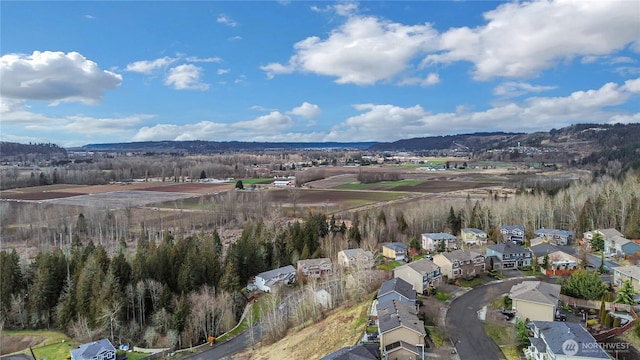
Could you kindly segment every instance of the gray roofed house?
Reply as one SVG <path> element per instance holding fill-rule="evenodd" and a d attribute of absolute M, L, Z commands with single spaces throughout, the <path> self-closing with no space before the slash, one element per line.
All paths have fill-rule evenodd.
<path fill-rule="evenodd" d="M 453 250 L 457 249 L 457 241 L 455 236 L 448 233 L 441 232 L 439 233 L 425 233 L 421 234 L 421 244 L 424 249 L 428 251 L 435 251 L 438 247 L 444 240 L 445 250 Z"/>
<path fill-rule="evenodd" d="M 424 293 L 428 290 L 430 286 L 437 286 L 440 284 L 442 275 L 440 267 L 430 260 L 424 258 L 398 267 L 394 269 L 394 277 L 401 278 L 411 284 L 418 293 Z"/>
<path fill-rule="evenodd" d="M 534 360 L 553 358 L 560 358 L 568 360 L 589 359 L 611 359 L 611 357 L 604 351 L 600 345 L 586 329 L 584 329 L 580 323 L 548 321 L 532 321 L 532 330 L 534 335 L 531 339 L 531 344 L 525 351 L 525 356 Z"/>
<path fill-rule="evenodd" d="M 411 306 L 415 306 L 417 294 L 412 285 L 404 280 L 399 278 L 393 278 L 383 283 L 378 292 L 377 298 L 379 302 L 385 302 L 389 300 L 394 299 Z"/>
<path fill-rule="evenodd" d="M 445 252 L 438 254 L 433 258 L 433 262 L 441 268 L 442 273 L 450 279 L 464 278 L 466 279 L 474 277 L 485 272 L 485 256 L 481 253 L 477 251 L 460 249 L 449 252 Z"/>
<path fill-rule="evenodd" d="M 321 360 L 378 360 L 380 357 L 380 352 L 379 348 L 377 344 L 360 344 L 360 345 L 345 347 L 338 350 L 319 359 Z"/>
<path fill-rule="evenodd" d="M 561 286 L 557 284 L 552 284 L 539 281 L 524 281 L 518 284 L 513 285 L 508 296 L 512 299 L 512 307 L 516 312 L 516 316 L 522 319 L 526 319 L 542 321 L 554 321 L 559 299 Z"/>
<path fill-rule="evenodd" d="M 374 257 L 372 251 L 366 251 L 360 248 L 356 248 L 354 249 L 347 249 L 339 251 L 337 260 L 339 265 L 345 267 L 354 267 L 371 268 L 374 263 Z"/>
<path fill-rule="evenodd" d="M 502 225 L 500 231 L 505 242 L 511 241 L 519 244 L 523 244 L 524 242 L 525 230 L 524 226 L 520 225 Z"/>
<path fill-rule="evenodd" d="M 546 241 L 550 242 L 556 245 L 569 245 L 573 240 L 573 233 L 572 231 L 557 229 L 551 229 L 541 228 L 534 232 L 535 236 L 542 238 Z"/>
<path fill-rule="evenodd" d="M 383 245 L 383 256 L 395 260 L 404 260 L 408 259 L 409 246 L 405 244 L 398 242 L 391 242 Z"/>
<path fill-rule="evenodd" d="M 513 269 L 531 266 L 532 258 L 531 250 L 523 248 L 523 247 L 512 242 L 502 243 L 488 246 L 486 250 L 486 257 L 495 256 L 500 260 L 503 269 Z"/>
<path fill-rule="evenodd" d="M 105 338 L 94 342 L 82 344 L 76 349 L 70 351 L 72 360 L 116 360 L 116 351 L 115 349 L 108 339 Z"/>
<path fill-rule="evenodd" d="M 416 306 L 410 306 L 395 300 L 390 300 L 383 303 L 377 303 L 378 327 L 380 335 L 380 348 L 383 358 L 391 359 L 391 354 L 396 358 L 403 359 L 416 358 L 424 353 L 425 339 L 426 334 L 423 321 L 418 320 Z"/>
<path fill-rule="evenodd" d="M 265 292 L 271 292 L 275 286 L 282 284 L 289 284 L 295 282 L 296 270 L 292 265 L 287 265 L 287 266 L 263 272 L 259 274 L 255 278 L 255 284 L 258 289 Z"/>
<path fill-rule="evenodd" d="M 332 261 L 328 258 L 318 258 L 316 259 L 312 259 L 298 260 L 297 265 L 297 269 L 303 276 L 311 278 L 320 278 L 332 271 Z"/>
<path fill-rule="evenodd" d="M 546 254 L 550 254 L 557 251 L 562 251 L 561 248 L 549 243 L 544 243 L 544 242 L 532 246 L 529 248 L 533 254 L 533 256 L 537 258 L 541 258 L 545 256 Z"/>

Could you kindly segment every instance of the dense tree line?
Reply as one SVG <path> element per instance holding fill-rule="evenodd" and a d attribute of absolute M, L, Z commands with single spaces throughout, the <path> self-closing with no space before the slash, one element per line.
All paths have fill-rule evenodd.
<path fill-rule="evenodd" d="M 340 238 L 346 231 L 345 225 L 330 227 L 325 214 L 309 214 L 304 220 L 285 224 L 256 222 L 247 223 L 241 236 L 224 251 L 222 241 L 216 231 L 177 238 L 167 230 L 160 241 L 150 240 L 147 232 L 143 231 L 133 252 L 123 241 L 111 256 L 101 244 L 95 245 L 92 239 L 84 241 L 87 225 L 83 216 L 78 217 L 70 245 L 50 251 L 40 252 L 30 264 L 22 265 L 16 250 L 0 252 L 1 287 L 0 292 L 0 319 L 7 328 L 59 328 L 70 332 L 79 339 L 91 339 L 98 335 L 109 336 L 115 341 L 144 341 L 151 347 L 161 334 L 173 339 L 171 345 L 184 346 L 198 343 L 210 335 L 217 336 L 233 326 L 243 311 L 246 301 L 240 292 L 252 277 L 263 271 L 295 263 L 298 259 L 325 256 L 334 237 Z"/>

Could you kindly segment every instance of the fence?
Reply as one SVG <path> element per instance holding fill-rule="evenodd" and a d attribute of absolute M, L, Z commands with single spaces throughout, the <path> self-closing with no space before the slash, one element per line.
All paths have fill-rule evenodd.
<path fill-rule="evenodd" d="M 603 341 L 614 336 L 622 334 L 634 326 L 637 321 L 638 323 L 638 317 L 632 305 L 621 304 L 610 302 L 605 302 L 605 309 L 612 311 L 625 311 L 630 313 L 633 319 L 623 326 L 607 330 L 593 335 L 594 339 L 599 342 Z M 582 307 L 586 308 L 599 309 L 601 305 L 600 301 L 580 299 L 575 298 L 562 294 L 561 293 L 560 299 L 564 304 Z"/>

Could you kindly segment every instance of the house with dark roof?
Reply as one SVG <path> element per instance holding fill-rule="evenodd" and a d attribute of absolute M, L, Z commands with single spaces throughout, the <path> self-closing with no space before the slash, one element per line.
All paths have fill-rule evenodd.
<path fill-rule="evenodd" d="M 468 245 L 482 245 L 486 243 L 488 237 L 487 233 L 479 229 L 475 228 L 462 228 L 461 231 L 461 237 L 463 242 Z"/>
<path fill-rule="evenodd" d="M 378 291 L 377 298 L 378 302 L 386 302 L 390 300 L 397 300 L 408 305 L 415 306 L 417 298 L 417 293 L 411 284 L 400 278 L 393 278 L 383 283 Z"/>
<path fill-rule="evenodd" d="M 408 245 L 398 242 L 394 242 L 383 245 L 383 256 L 392 260 L 405 261 L 408 259 L 409 247 Z"/>
<path fill-rule="evenodd" d="M 423 321 L 418 319 L 416 307 L 407 305 L 395 300 L 391 300 L 384 302 L 378 302 L 377 307 L 378 321 L 378 328 L 380 336 L 380 350 L 383 359 L 424 359 L 425 338 L 426 334 Z"/>
<path fill-rule="evenodd" d="M 359 344 L 359 345 L 344 347 L 332 353 L 320 358 L 320 360 L 380 360 L 380 350 L 378 344 Z"/>
<path fill-rule="evenodd" d="M 295 282 L 296 276 L 296 270 L 292 265 L 287 265 L 287 266 L 276 269 L 263 272 L 257 275 L 254 282 L 255 286 L 260 290 L 266 292 L 270 292 L 274 290 L 274 288 L 283 284 L 290 284 Z"/>
<path fill-rule="evenodd" d="M 402 279 L 411 284 L 418 293 L 422 294 L 428 291 L 430 287 L 435 287 L 440 285 L 442 276 L 440 267 L 432 261 L 425 258 L 398 267 L 394 269 L 394 277 Z"/>
<path fill-rule="evenodd" d="M 498 265 L 503 269 L 520 269 L 524 267 L 528 267 L 532 265 L 532 252 L 528 249 L 523 248 L 523 247 L 512 242 L 505 242 L 507 243 L 496 244 L 488 246 L 486 250 L 486 257 L 489 259 L 494 256 L 498 261 L 494 263 L 494 269 L 499 269 Z"/>
<path fill-rule="evenodd" d="M 590 333 L 579 323 L 546 321 L 531 321 L 531 328 L 533 335 L 530 339 L 531 345 L 524 352 L 527 358 L 533 360 L 546 360 L 551 359 L 574 360 L 605 359 L 612 359 Z"/>
<path fill-rule="evenodd" d="M 504 242 L 508 242 L 510 241 L 520 245 L 524 243 L 525 234 L 525 230 L 524 226 L 520 225 L 502 225 L 500 229 L 501 234 Z"/>
<path fill-rule="evenodd" d="M 533 256 L 540 268 L 540 271 L 549 275 L 568 275 L 578 270 L 580 263 L 580 259 L 564 251 L 560 248 L 549 243 L 540 243 L 529 248 L 533 254 Z M 548 263 L 546 268 L 543 268 L 545 255 L 548 259 Z"/>
<path fill-rule="evenodd" d="M 512 301 L 512 308 L 515 312 L 516 318 L 543 321 L 553 321 L 557 310 L 561 286 L 557 284 L 552 284 L 539 281 L 525 281 L 512 286 L 509 295 Z"/>
<path fill-rule="evenodd" d="M 440 267 L 443 275 L 450 279 L 456 279 L 461 278 L 468 279 L 479 275 L 485 273 L 485 256 L 478 251 L 458 249 L 453 251 L 441 253 L 434 256 L 433 262 Z"/>
<path fill-rule="evenodd" d="M 544 241 L 556 245 L 570 245 L 573 241 L 573 233 L 572 231 L 556 229 L 550 229 L 542 228 L 535 231 L 534 234 L 536 237 L 540 238 Z"/>
<path fill-rule="evenodd" d="M 438 250 L 441 243 L 444 243 L 445 250 L 449 251 L 454 250 L 458 248 L 457 244 L 457 240 L 455 236 L 451 234 L 447 233 L 440 232 L 438 233 L 425 233 L 421 234 L 421 242 L 422 248 L 428 251 L 432 252 Z"/>
<path fill-rule="evenodd" d="M 116 360 L 116 351 L 114 347 L 107 338 L 105 338 L 94 342 L 82 344 L 77 348 L 70 351 L 71 357 L 72 360 Z"/>

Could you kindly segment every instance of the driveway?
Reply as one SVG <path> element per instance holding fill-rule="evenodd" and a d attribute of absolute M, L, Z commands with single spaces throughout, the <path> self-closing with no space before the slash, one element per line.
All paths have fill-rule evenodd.
<path fill-rule="evenodd" d="M 446 315 L 446 328 L 447 332 L 454 343 L 460 359 L 463 360 L 482 360 L 491 359 L 493 360 L 504 359 L 502 352 L 492 339 L 486 334 L 483 322 L 479 320 L 477 314 L 482 308 L 503 294 L 508 293 L 510 289 L 513 285 L 523 281 L 522 277 L 521 279 L 510 279 L 481 286 L 469 291 L 452 301 Z"/>

